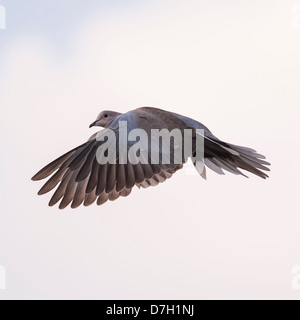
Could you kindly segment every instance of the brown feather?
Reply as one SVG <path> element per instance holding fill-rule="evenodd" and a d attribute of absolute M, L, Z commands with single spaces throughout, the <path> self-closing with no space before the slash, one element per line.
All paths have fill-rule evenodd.
<path fill-rule="evenodd" d="M 69 168 L 65 175 L 60 184 L 56 190 L 49 203 L 50 208 L 60 201 L 65 193 L 67 186 L 72 175 L 72 173 Z"/>
<path fill-rule="evenodd" d="M 74 154 L 79 147 L 69 152 L 57 159 L 52 162 L 39 171 L 32 179 L 33 181 L 37 181 L 42 180 L 48 177 L 49 176 L 56 170 L 70 157 Z"/>
<path fill-rule="evenodd" d="M 138 164 L 134 166 L 135 180 L 135 182 L 139 184 L 139 183 L 143 182 L 145 178 L 144 173 L 144 171 L 142 166 L 139 162 Z"/>
<path fill-rule="evenodd" d="M 86 195 L 84 202 L 84 206 L 89 206 L 93 204 L 97 199 L 96 190 L 96 186 L 95 189 L 93 191 Z"/>
<path fill-rule="evenodd" d="M 85 180 L 80 182 L 79 181 L 77 188 L 73 201 L 70 207 L 74 209 L 77 208 L 84 202 L 86 194 L 86 192 L 85 192 L 88 181 L 88 179 Z"/>
<path fill-rule="evenodd" d="M 134 187 L 135 183 L 135 175 L 133 165 L 129 162 L 125 165 L 126 173 L 126 188 L 128 189 L 132 189 Z"/>
<path fill-rule="evenodd" d="M 90 177 L 88 183 L 86 190 L 87 195 L 88 194 L 90 193 L 96 188 L 98 180 L 99 174 L 99 170 L 100 166 L 96 158 L 95 157 L 93 164 Z"/>
<path fill-rule="evenodd" d="M 124 164 L 119 164 L 118 171 L 118 177 L 116 187 L 116 191 L 119 192 L 120 192 L 125 188 L 126 184 L 126 177 L 125 168 Z"/>
<path fill-rule="evenodd" d="M 96 195 L 98 196 L 102 194 L 105 190 L 106 186 L 107 176 L 108 165 L 107 163 L 103 165 L 101 165 L 101 170 L 99 167 L 99 175 L 97 188 Z"/>
<path fill-rule="evenodd" d="M 65 208 L 73 201 L 76 191 L 78 183 L 74 180 L 76 180 L 76 177 L 79 171 L 79 169 L 78 169 L 73 172 L 72 171 L 71 177 L 68 184 L 64 195 L 59 206 L 60 209 L 64 209 Z"/>
<path fill-rule="evenodd" d="M 42 195 L 47 193 L 56 187 L 57 185 L 62 179 L 65 173 L 68 169 L 66 168 L 61 168 L 48 180 L 40 190 L 38 193 L 38 195 Z"/>
<path fill-rule="evenodd" d="M 116 169 L 116 164 L 109 164 L 108 167 L 107 179 L 106 186 L 106 193 L 110 194 L 114 189 L 116 184 L 116 174 L 117 176 Z"/>
<path fill-rule="evenodd" d="M 97 201 L 97 205 L 100 206 L 104 204 L 108 201 L 109 195 L 105 193 L 103 193 L 103 194 L 99 196 Z"/>
<path fill-rule="evenodd" d="M 132 191 L 132 189 L 125 189 L 119 194 L 123 197 L 126 197 L 130 195 Z"/>
<path fill-rule="evenodd" d="M 109 199 L 110 201 L 114 201 L 118 199 L 120 196 L 120 192 L 118 192 L 115 190 L 113 190 L 109 195 Z"/>
<path fill-rule="evenodd" d="M 88 155 L 90 151 L 93 147 L 94 141 L 90 141 L 88 142 L 87 142 L 84 148 L 79 153 L 72 161 L 69 165 L 69 166 L 71 170 L 75 170 L 79 168 L 83 163 Z"/>
<path fill-rule="evenodd" d="M 86 179 L 90 173 L 92 169 L 93 164 L 95 157 L 96 152 L 98 147 L 96 146 L 94 146 L 88 155 L 83 165 L 82 166 L 76 179 L 76 182 L 78 182 L 82 181 Z"/>

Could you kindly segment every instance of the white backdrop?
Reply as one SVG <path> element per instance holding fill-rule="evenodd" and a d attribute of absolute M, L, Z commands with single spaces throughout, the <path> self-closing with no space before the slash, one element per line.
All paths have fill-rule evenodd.
<path fill-rule="evenodd" d="M 11 31 L 14 8 L 6 11 L 7 29 L 0 31 L 0 80 L 1 166 L 0 263 L 6 270 L 6 290 L 0 290 L 0 299 L 261 299 L 300 299 L 300 283 L 291 270 L 300 263 L 299 161 L 300 81 L 300 21 L 297 1 L 243 1 L 227 0 L 199 1 L 122 1 L 111 1 L 110 5 L 89 11 L 89 1 L 85 1 L 86 12 L 73 28 L 67 27 L 72 11 L 62 16 L 61 31 L 46 36 L 38 27 L 45 12 L 37 11 L 40 20 L 35 27 L 18 26 Z M 43 184 L 30 181 L 33 174 L 50 161 L 85 141 L 96 130 L 89 130 L 88 126 L 104 108 L 123 112 L 145 105 L 163 108 L 192 117 L 204 123 L 220 138 L 232 143 L 253 147 L 265 155 L 272 164 L 270 179 L 265 181 L 256 177 L 219 176 L 209 171 L 208 181 L 183 171 L 158 187 L 145 190 L 135 190 L 131 196 L 102 206 L 61 211 L 47 206 L 50 196 L 39 197 L 35 194 Z"/>

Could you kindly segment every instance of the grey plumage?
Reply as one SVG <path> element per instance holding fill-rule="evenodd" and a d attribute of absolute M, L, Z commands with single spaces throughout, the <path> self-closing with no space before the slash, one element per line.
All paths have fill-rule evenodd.
<path fill-rule="evenodd" d="M 126 197 L 130 195 L 134 186 L 141 188 L 146 188 L 160 184 L 171 178 L 173 174 L 182 168 L 187 159 L 182 158 L 182 164 L 175 164 L 175 162 L 163 165 L 162 160 L 157 164 L 152 164 L 148 154 L 148 163 L 132 163 L 122 164 L 123 154 L 117 150 L 116 164 L 107 163 L 103 164 L 98 163 L 96 156 L 98 150 L 104 142 L 98 139 L 95 133 L 88 141 L 55 160 L 38 172 L 31 180 L 37 181 L 45 179 L 51 176 L 37 194 L 42 195 L 57 187 L 48 205 L 53 206 L 60 202 L 59 208 L 64 210 L 70 203 L 72 208 L 76 208 L 81 205 L 88 206 L 97 201 L 98 206 L 110 201 L 114 201 L 121 197 Z M 219 174 L 224 174 L 224 170 L 234 174 L 246 176 L 240 169 L 250 172 L 264 179 L 268 177 L 264 171 L 269 171 L 268 164 L 263 155 L 259 154 L 253 149 L 223 142 L 213 135 L 209 129 L 197 121 L 177 114 L 154 108 L 144 107 L 122 114 L 111 111 L 105 111 L 99 114 L 98 119 L 90 126 L 100 126 L 104 128 L 99 134 L 105 134 L 108 129 L 113 130 L 119 139 L 119 121 L 126 121 L 128 125 L 128 131 L 139 128 L 144 129 L 149 135 L 151 129 L 167 129 L 171 131 L 175 129 L 183 130 L 192 129 L 195 133 L 197 128 L 204 130 L 204 161 L 194 160 L 194 166 L 201 176 L 206 180 L 206 167 Z M 171 144 L 171 154 L 174 155 L 175 146 Z M 165 158 L 165 154 L 160 151 L 161 160 Z M 196 147 L 194 138 L 194 151 Z M 129 143 L 128 148 L 132 145 Z"/>
<path fill-rule="evenodd" d="M 97 200 L 96 189 L 96 187 L 94 190 L 88 193 L 86 193 L 86 196 L 84 202 L 84 206 L 86 206 L 86 207 L 91 205 Z"/>

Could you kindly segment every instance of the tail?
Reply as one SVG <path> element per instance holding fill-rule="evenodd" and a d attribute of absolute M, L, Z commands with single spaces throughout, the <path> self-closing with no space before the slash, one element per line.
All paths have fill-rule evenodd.
<path fill-rule="evenodd" d="M 202 177 L 206 180 L 206 167 L 216 172 L 216 173 L 224 175 L 224 170 L 237 175 L 242 175 L 248 178 L 244 173 L 239 170 L 240 169 L 245 170 L 264 179 L 268 178 L 268 175 L 263 171 L 271 171 L 268 167 L 270 163 L 264 160 L 264 156 L 256 152 L 256 150 L 223 142 L 214 137 L 209 137 L 205 136 L 204 143 L 204 161 L 195 161 L 194 166 Z"/>

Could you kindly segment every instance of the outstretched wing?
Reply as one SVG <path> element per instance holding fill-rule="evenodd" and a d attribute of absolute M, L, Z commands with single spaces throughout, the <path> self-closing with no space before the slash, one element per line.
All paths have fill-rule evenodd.
<path fill-rule="evenodd" d="M 141 161 L 137 158 L 133 161 L 128 159 L 125 165 L 118 148 L 119 136 L 119 129 L 118 124 L 120 120 L 127 121 L 129 125 L 128 131 L 138 127 L 138 123 L 133 119 L 127 118 L 133 116 L 132 114 L 125 117 L 124 115 L 110 126 L 110 128 L 100 131 L 100 136 L 105 136 L 109 134 L 108 130 L 112 130 L 115 134 L 116 138 L 116 145 L 110 147 L 116 147 L 116 162 L 112 164 L 99 159 L 99 153 L 104 156 L 105 152 L 99 152 L 104 146 L 104 141 L 100 141 L 99 137 L 92 137 L 89 141 L 65 154 L 48 165 L 36 174 L 32 179 L 34 181 L 46 179 L 51 176 L 41 189 L 38 194 L 42 195 L 56 189 L 48 205 L 53 206 L 60 202 L 59 208 L 64 210 L 70 203 L 72 208 L 76 208 L 83 204 L 86 206 L 93 204 L 96 200 L 98 205 L 102 205 L 109 200 L 112 201 L 116 200 L 120 197 L 127 197 L 135 186 L 145 188 L 158 185 L 171 177 L 178 170 L 184 166 L 172 163 L 166 165 L 161 163 L 155 164 L 151 164 L 150 155 L 148 155 L 148 161 Z M 132 146 L 129 142 L 128 149 Z"/>
<path fill-rule="evenodd" d="M 270 163 L 266 161 L 264 156 L 256 152 L 256 150 L 249 148 L 235 145 L 221 141 L 215 136 L 212 133 L 209 129 L 202 124 L 190 118 L 176 114 L 176 116 L 184 122 L 186 126 L 195 129 L 201 129 L 204 140 L 204 159 L 200 159 L 199 161 L 194 161 L 194 166 L 202 177 L 206 180 L 206 167 L 214 171 L 219 174 L 224 174 L 224 170 L 234 174 L 247 176 L 242 172 L 239 169 L 245 170 L 254 174 L 264 179 L 268 178 L 268 175 L 263 171 L 271 171 L 268 167 Z"/>

